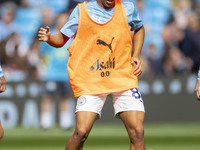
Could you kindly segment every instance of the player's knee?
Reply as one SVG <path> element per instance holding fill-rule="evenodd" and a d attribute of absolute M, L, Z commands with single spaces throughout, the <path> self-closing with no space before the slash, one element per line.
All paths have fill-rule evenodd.
<path fill-rule="evenodd" d="M 85 142 L 87 138 L 89 133 L 88 134 L 87 130 L 82 128 L 83 129 L 79 129 L 75 131 L 77 132 L 75 133 L 77 137 L 80 141 L 81 142 Z"/>
<path fill-rule="evenodd" d="M 144 130 L 143 126 L 136 128 L 136 135 L 137 139 L 142 140 L 144 139 Z"/>
<path fill-rule="evenodd" d="M 131 143 L 141 142 L 144 141 L 144 130 L 143 126 L 139 126 L 137 127 L 130 132 L 130 139 Z"/>

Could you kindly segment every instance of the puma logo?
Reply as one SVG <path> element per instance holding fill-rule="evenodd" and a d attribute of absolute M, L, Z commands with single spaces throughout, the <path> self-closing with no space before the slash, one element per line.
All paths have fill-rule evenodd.
<path fill-rule="evenodd" d="M 105 42 L 99 39 L 97 41 L 97 45 L 101 45 L 108 46 L 111 51 L 111 54 L 113 52 L 112 47 L 112 43 L 114 39 L 114 37 L 113 37 L 110 44 L 108 44 Z"/>

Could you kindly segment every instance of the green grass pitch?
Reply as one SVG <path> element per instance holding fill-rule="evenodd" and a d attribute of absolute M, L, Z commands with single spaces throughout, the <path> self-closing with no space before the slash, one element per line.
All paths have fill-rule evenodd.
<path fill-rule="evenodd" d="M 147 150 L 200 150 L 200 123 L 193 124 L 185 123 L 181 123 L 177 124 L 145 124 L 145 141 Z M 66 142 L 69 137 L 73 131 L 63 131 L 58 128 L 54 128 L 47 131 L 43 131 L 40 129 L 26 129 L 19 127 L 12 129 L 6 129 L 4 139 L 0 143 L 0 150 L 64 150 Z M 122 124 L 113 125 L 109 124 L 96 124 L 93 128 L 89 137 L 85 145 L 84 150 L 129 150 L 129 142 L 127 134 L 125 129 Z"/>

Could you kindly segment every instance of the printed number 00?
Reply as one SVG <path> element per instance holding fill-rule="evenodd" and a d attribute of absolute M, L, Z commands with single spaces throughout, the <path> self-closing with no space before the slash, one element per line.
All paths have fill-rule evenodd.
<path fill-rule="evenodd" d="M 109 77 L 110 76 L 110 72 L 108 71 L 104 72 L 101 72 L 101 77 Z"/>

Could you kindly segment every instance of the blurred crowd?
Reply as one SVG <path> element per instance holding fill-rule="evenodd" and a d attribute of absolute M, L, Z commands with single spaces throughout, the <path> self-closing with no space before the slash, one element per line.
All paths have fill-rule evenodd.
<path fill-rule="evenodd" d="M 200 0 L 166 0 L 162 1 L 152 0 L 137 0 L 137 8 L 142 16 L 146 30 L 146 36 L 145 43 L 143 51 L 145 66 L 144 76 L 149 77 L 160 74 L 168 76 L 176 74 L 191 72 L 196 72 L 198 69 L 200 61 Z"/>
<path fill-rule="evenodd" d="M 200 59 L 200 0 L 139 0 L 133 0 L 140 15 L 143 20 L 146 32 L 145 42 L 142 53 L 145 69 L 144 67 L 143 77 L 152 77 L 159 74 L 168 76 L 176 74 L 185 73 L 193 71 L 194 72 L 198 70 Z M 41 78 L 45 65 L 45 59 L 40 55 L 41 44 L 37 39 L 37 32 L 40 27 L 44 27 L 47 25 L 51 27 L 56 27 L 59 29 L 64 25 L 70 13 L 77 3 L 84 0 L 75 1 L 73 0 L 42 0 L 38 1 L 32 0 L 0 0 L 0 61 L 6 77 L 8 81 L 17 81 L 29 78 L 37 79 Z"/>

